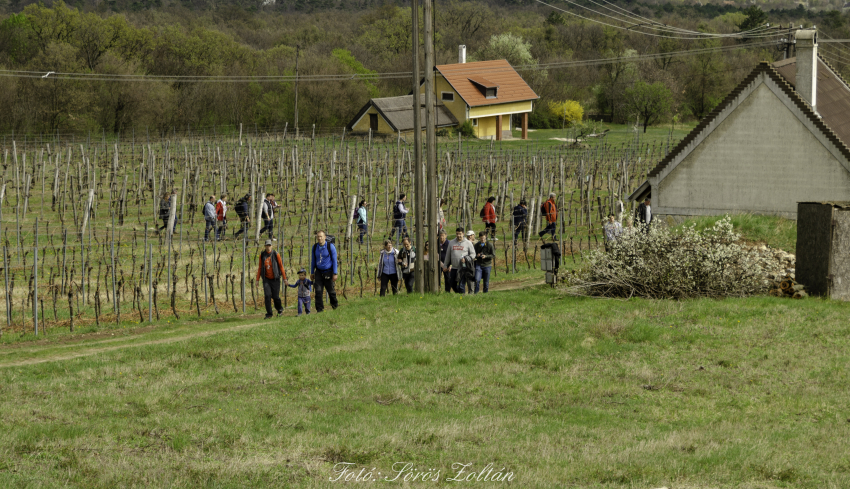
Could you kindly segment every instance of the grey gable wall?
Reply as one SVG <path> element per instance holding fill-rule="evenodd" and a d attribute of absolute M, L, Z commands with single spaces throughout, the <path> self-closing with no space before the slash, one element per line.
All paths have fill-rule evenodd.
<path fill-rule="evenodd" d="M 695 142 L 693 147 L 675 166 L 652 179 L 653 214 L 679 216 L 751 212 L 796 218 L 797 201 L 850 200 L 850 172 L 844 167 L 849 163 L 808 119 L 801 120 L 799 109 L 780 97 L 781 92 L 770 79 L 762 74 L 741 97 L 740 103 L 726 111 L 725 115 L 704 138 Z"/>

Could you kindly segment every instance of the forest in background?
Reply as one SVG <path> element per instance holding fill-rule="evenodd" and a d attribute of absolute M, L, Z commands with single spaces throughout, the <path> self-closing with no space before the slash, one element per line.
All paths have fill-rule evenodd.
<path fill-rule="evenodd" d="M 294 82 L 286 81 L 225 82 L 120 80 L 125 75 L 181 77 L 226 76 L 294 76 L 297 49 L 299 45 L 299 77 L 350 74 L 354 77 L 299 81 L 299 126 L 303 129 L 314 125 L 322 132 L 340 131 L 369 98 L 409 94 L 410 78 L 381 75 L 411 71 L 410 4 L 302 0 L 240 4 L 129 2 L 119 0 L 80 5 L 6 3 L 0 26 L 0 120 L 0 132 L 7 134 L 63 134 L 195 131 L 241 125 L 280 131 L 294 120 Z M 730 39 L 691 40 L 649 36 L 635 31 L 612 28 L 534 3 L 449 0 L 436 3 L 436 47 L 438 64 L 457 62 L 457 45 L 466 44 L 470 60 L 508 59 L 541 97 L 529 122 L 533 128 L 561 127 L 563 121 L 549 109 L 551 102 L 578 101 L 586 113 L 617 122 L 665 123 L 698 119 L 708 113 L 759 61 L 781 59 L 781 46 Z M 734 5 L 622 4 L 624 9 L 669 25 L 712 33 L 733 33 L 765 24 L 817 25 L 824 36 L 850 38 L 848 15 L 834 10 L 740 8 Z M 843 73 L 850 58 L 850 50 L 838 44 L 821 44 L 821 53 Z M 687 56 L 666 56 L 649 60 L 628 60 L 639 55 L 721 47 L 726 49 Z M 49 71 L 64 73 L 95 73 L 116 76 L 98 80 L 41 78 Z M 618 62 L 562 67 L 556 63 L 615 58 Z M 638 109 L 649 100 L 661 101 L 651 115 Z M 9 75 L 28 70 L 30 78 Z"/>

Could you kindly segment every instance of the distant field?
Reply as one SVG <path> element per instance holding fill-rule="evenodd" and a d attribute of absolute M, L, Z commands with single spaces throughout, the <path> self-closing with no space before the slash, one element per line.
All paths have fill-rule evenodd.
<path fill-rule="evenodd" d="M 589 138 L 583 143 L 592 146 L 602 143 L 617 146 L 624 144 L 631 144 L 637 140 L 645 144 L 671 143 L 671 147 L 683 138 L 695 127 L 696 123 L 692 124 L 677 124 L 672 129 L 670 125 L 662 126 L 650 126 L 645 134 L 641 126 L 637 134 L 632 125 L 614 124 L 602 124 L 599 132 L 610 130 L 604 138 Z M 547 145 L 563 145 L 567 143 L 552 138 L 573 138 L 572 132 L 568 129 L 542 129 L 529 131 L 528 136 L 531 140 Z M 521 131 L 512 131 L 515 138 L 521 138 Z"/>

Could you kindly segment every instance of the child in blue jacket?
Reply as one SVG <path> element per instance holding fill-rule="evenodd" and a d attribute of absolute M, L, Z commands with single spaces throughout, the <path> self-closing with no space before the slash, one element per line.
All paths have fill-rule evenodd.
<path fill-rule="evenodd" d="M 313 282 L 307 278 L 306 270 L 302 268 L 298 273 L 298 280 L 293 284 L 288 287 L 299 289 L 297 293 L 298 297 L 297 301 L 298 305 L 298 316 L 302 315 L 302 305 L 308 316 L 310 312 L 311 290 Z"/>

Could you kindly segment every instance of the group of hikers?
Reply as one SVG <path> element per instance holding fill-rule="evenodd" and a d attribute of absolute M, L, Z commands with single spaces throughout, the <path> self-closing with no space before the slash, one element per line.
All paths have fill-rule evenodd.
<path fill-rule="evenodd" d="M 331 308 L 335 309 L 339 306 L 335 289 L 339 263 L 334 237 L 320 230 L 316 234 L 316 241 L 311 250 L 309 272 L 303 268 L 298 271 L 298 280 L 289 285 L 280 254 L 275 251 L 273 234 L 275 210 L 279 208 L 274 199 L 274 194 L 267 194 L 261 204 L 260 215 L 264 224 L 259 233 L 267 231 L 269 237 L 260 256 L 256 279 L 263 282 L 264 299 L 267 319 L 283 312 L 280 296 L 281 280 L 285 286 L 297 289 L 297 315 L 311 313 L 311 294 L 315 296 L 315 312 L 324 311 L 324 294 L 327 293 Z M 491 271 L 495 260 L 496 222 L 495 197 L 489 197 L 480 212 L 485 229 L 478 233 L 458 227 L 455 231 L 455 239 L 447 240 L 446 221 L 440 200 L 437 214 L 439 282 L 446 292 L 469 293 L 489 293 Z M 407 231 L 406 216 L 410 211 L 406 206 L 406 194 L 400 194 L 393 207 L 393 226 L 380 251 L 376 268 L 376 278 L 380 283 L 380 295 L 397 294 L 402 283 L 408 294 L 414 292 L 416 250 Z M 228 202 L 225 194 L 218 199 L 211 195 L 203 210 L 206 223 L 205 240 L 209 240 L 212 230 L 216 240 L 224 239 L 227 225 Z M 539 210 L 547 225 L 538 233 L 541 240 L 549 233 L 555 240 L 557 217 L 556 196 L 553 192 Z M 521 236 L 525 239 L 529 222 L 527 204 L 524 198 L 513 210 L 512 224 L 514 240 Z M 361 245 L 368 232 L 369 219 L 366 200 L 360 201 L 351 218 L 359 230 L 359 241 Z M 250 225 L 249 207 L 251 196 L 247 195 L 237 201 L 235 209 L 241 225 L 235 236 L 245 233 Z M 161 214 L 166 227 L 170 209 L 162 205 Z M 429 242 L 422 250 L 424 261 L 430 262 Z M 402 245 L 396 249 L 393 240 L 397 232 Z M 426 289 L 431 287 L 431 276 L 425 274 Z M 165 195 L 162 201 L 171 201 L 170 195 Z"/>

